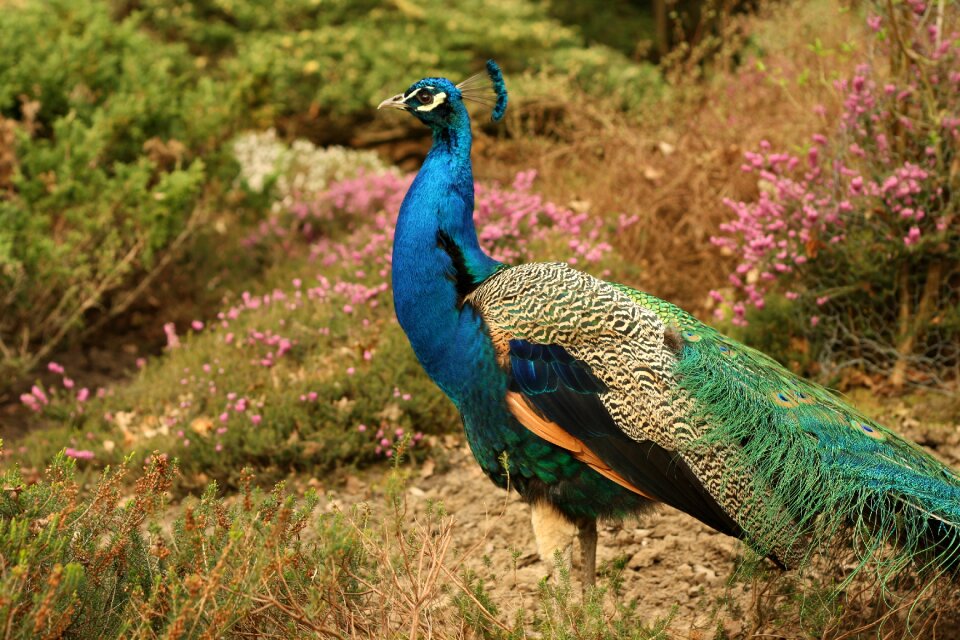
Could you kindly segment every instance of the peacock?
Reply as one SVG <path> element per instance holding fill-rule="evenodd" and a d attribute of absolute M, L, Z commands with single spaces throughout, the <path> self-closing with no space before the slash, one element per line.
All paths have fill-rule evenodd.
<path fill-rule="evenodd" d="M 620 518 L 665 502 L 718 531 L 741 539 L 784 569 L 801 565 L 814 553 L 844 541 L 859 554 L 859 567 L 872 566 L 885 580 L 909 568 L 932 578 L 955 577 L 960 560 L 960 476 L 915 445 L 863 415 L 829 391 L 788 371 L 772 358 L 727 337 L 676 306 L 625 285 L 606 282 L 560 262 L 507 265 L 493 259 L 482 250 L 475 231 L 470 119 L 465 100 L 491 105 L 495 122 L 505 114 L 507 93 L 500 68 L 491 59 L 482 73 L 458 84 L 441 77 L 426 77 L 378 105 L 408 112 L 432 130 L 432 146 L 399 209 L 392 256 L 392 283 L 396 315 L 423 369 L 458 408 L 469 447 L 483 471 L 497 486 L 517 490 L 530 505 L 539 555 L 548 560 L 558 552 L 570 562 L 574 537 L 579 537 L 583 585 L 595 583 L 598 518 Z"/>

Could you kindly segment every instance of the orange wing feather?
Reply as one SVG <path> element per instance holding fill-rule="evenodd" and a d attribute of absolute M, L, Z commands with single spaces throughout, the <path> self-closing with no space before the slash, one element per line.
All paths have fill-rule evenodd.
<path fill-rule="evenodd" d="M 515 392 L 507 392 L 506 399 L 508 408 L 521 424 L 531 431 L 545 440 L 568 451 L 578 460 L 586 464 L 599 473 L 610 480 L 637 494 L 654 501 L 659 501 L 659 499 L 635 487 L 605 463 L 580 440 L 567 432 L 559 425 L 542 417 L 531 407 L 522 394 Z"/>

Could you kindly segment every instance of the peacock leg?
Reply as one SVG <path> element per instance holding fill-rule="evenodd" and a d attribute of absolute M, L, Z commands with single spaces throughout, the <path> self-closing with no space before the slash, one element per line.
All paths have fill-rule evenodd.
<path fill-rule="evenodd" d="M 542 501 L 531 503 L 531 519 L 538 552 L 540 559 L 556 570 L 561 566 L 568 570 L 572 569 L 572 542 L 578 527 L 549 503 Z M 557 564 L 559 554 L 559 564 Z"/>
<path fill-rule="evenodd" d="M 586 519 L 578 521 L 578 531 L 581 553 L 581 567 L 582 585 L 585 593 L 587 588 L 595 585 L 596 567 L 596 552 L 598 537 L 597 527 L 595 519 Z"/>

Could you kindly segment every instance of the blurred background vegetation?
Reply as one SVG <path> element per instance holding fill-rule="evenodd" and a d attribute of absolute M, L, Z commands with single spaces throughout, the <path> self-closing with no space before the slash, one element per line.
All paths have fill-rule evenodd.
<path fill-rule="evenodd" d="M 392 315 L 387 256 L 399 199 L 428 147 L 429 136 L 413 119 L 374 111 L 377 102 L 429 74 L 464 79 L 493 57 L 504 67 L 512 104 L 503 125 L 492 126 L 483 110 L 474 111 L 478 220 L 485 246 L 511 260 L 570 260 L 595 274 L 660 295 L 767 351 L 798 372 L 862 398 L 871 412 L 876 394 L 934 389 L 903 398 L 929 426 L 960 422 L 956 391 L 960 359 L 960 220 L 952 194 L 960 187 L 958 15 L 953 3 L 667 1 L 441 0 L 10 0 L 0 3 L 0 360 L 0 428 L 3 462 L 23 469 L 4 478 L 4 491 L 38 481 L 52 455 L 66 449 L 47 481 L 73 487 L 73 464 L 82 474 L 158 450 L 179 459 L 179 474 L 164 467 L 162 490 L 181 496 L 214 480 L 235 491 L 255 467 L 262 482 L 383 463 L 399 452 L 421 462 L 441 437 L 460 429 L 453 408 L 423 375 Z M 925 219 L 906 217 L 881 195 L 856 202 L 856 233 L 835 244 L 818 235 L 798 249 L 813 262 L 770 285 L 760 305 L 743 305 L 743 287 L 762 279 L 766 266 L 749 257 L 749 229 L 722 230 L 741 213 L 754 220 L 764 199 L 789 183 L 837 205 L 846 200 L 854 174 L 880 185 L 907 166 L 924 167 L 923 187 L 906 195 L 926 206 Z M 907 94 L 858 135 L 844 129 L 857 76 L 875 90 L 895 84 Z M 804 174 L 815 146 L 825 173 L 844 176 L 828 184 Z M 51 513 L 49 484 L 33 491 L 43 519 Z M 876 151 L 879 134 L 901 141 L 890 155 Z M 764 161 L 745 172 L 746 152 L 759 152 Z M 798 159 L 789 171 L 778 168 L 778 152 Z M 782 199 L 786 220 L 803 207 Z M 112 502 L 103 518 L 123 520 Z"/>
<path fill-rule="evenodd" d="M 598 15 L 592 27 L 578 28 L 577 4 L 505 3 L 366 2 L 295 0 L 268 6 L 261 2 L 58 1 L 11 3 L 0 21 L 4 67 L 0 73 L 0 295 L 5 309 L 0 324 L 0 375 L 3 391 L 67 342 L 97 330 L 135 304 L 177 253 L 194 245 L 210 215 L 229 196 L 238 167 L 224 145 L 241 130 L 275 128 L 284 139 L 306 138 L 316 144 L 368 145 L 384 139 L 383 121 L 372 127 L 373 107 L 381 96 L 427 71 L 456 78 L 472 73 L 484 59 L 495 56 L 508 71 L 555 80 L 558 96 L 580 87 L 629 107 L 660 90 L 660 75 L 653 66 L 624 48 L 630 34 L 652 37 L 648 14 L 622 2 L 614 31 L 603 37 L 606 14 Z"/>

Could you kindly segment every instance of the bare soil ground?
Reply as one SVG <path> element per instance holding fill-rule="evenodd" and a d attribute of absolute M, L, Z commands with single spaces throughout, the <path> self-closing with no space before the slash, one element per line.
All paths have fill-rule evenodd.
<path fill-rule="evenodd" d="M 670 627 L 672 632 L 687 635 L 714 627 L 713 612 L 719 597 L 730 597 L 746 609 L 751 597 L 743 584 L 727 586 L 727 579 L 733 572 L 741 544 L 735 539 L 716 532 L 687 515 L 669 507 L 663 507 L 654 513 L 625 521 L 600 523 L 597 555 L 599 568 L 620 558 L 627 559 L 622 598 L 640 601 L 648 625 L 668 616 L 675 606 L 677 611 Z M 455 544 L 463 551 L 478 549 L 466 562 L 467 567 L 492 578 L 486 584 L 493 599 L 509 619 L 517 608 L 533 608 L 540 580 L 554 572 L 553 563 L 538 559 L 530 519 L 530 509 L 515 492 L 508 494 L 492 485 L 482 473 L 465 445 L 451 451 L 449 471 L 413 482 L 409 490 L 409 503 L 417 514 L 424 512 L 430 500 L 440 500 L 459 523 Z M 732 620 L 727 632 L 737 635 L 743 626 Z M 579 584 L 579 549 L 575 553 L 575 584 Z"/>

